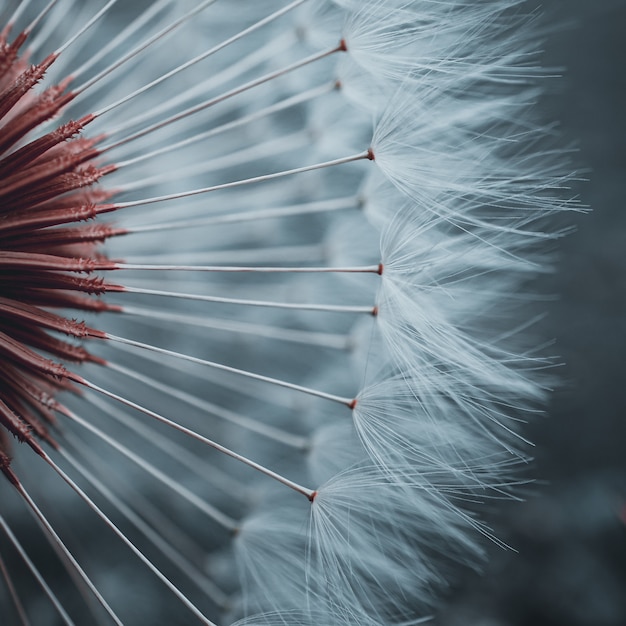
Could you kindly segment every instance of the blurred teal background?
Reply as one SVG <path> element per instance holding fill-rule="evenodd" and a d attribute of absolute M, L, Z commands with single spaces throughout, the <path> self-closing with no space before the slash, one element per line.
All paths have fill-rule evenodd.
<path fill-rule="evenodd" d="M 545 291 L 559 296 L 548 307 L 549 314 L 544 322 L 545 334 L 556 340 L 551 350 L 563 364 L 558 371 L 561 381 L 547 413 L 530 426 L 530 437 L 536 444 L 536 464 L 528 472 L 536 480 L 525 502 L 508 505 L 505 516 L 494 515 L 496 533 L 519 552 L 506 552 L 494 546 L 484 576 L 472 575 L 452 594 L 436 622 L 446 626 L 623 626 L 626 622 L 626 77 L 626 2 L 622 0 L 545 0 L 540 3 L 546 15 L 545 24 L 552 30 L 546 38 L 544 64 L 564 69 L 548 97 L 541 102 L 547 120 L 560 120 L 559 131 L 577 151 L 572 157 L 584 180 L 576 187 L 582 201 L 593 212 L 571 216 L 578 230 L 561 242 L 558 272 L 545 283 Z"/>

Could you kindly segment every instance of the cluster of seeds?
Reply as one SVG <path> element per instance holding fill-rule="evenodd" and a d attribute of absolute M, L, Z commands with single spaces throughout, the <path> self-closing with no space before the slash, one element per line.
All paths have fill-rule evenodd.
<path fill-rule="evenodd" d="M 9 482 L 0 486 L 0 570 L 7 584 L 1 608 L 22 623 L 87 623 L 174 623 L 179 614 L 202 623 L 370 625 L 402 623 L 424 616 L 459 564 L 473 564 L 482 557 L 481 538 L 495 539 L 476 513 L 479 500 L 510 496 L 527 447 L 518 425 L 543 404 L 547 363 L 530 331 L 536 320 L 531 279 L 548 269 L 555 215 L 574 206 L 562 196 L 568 181 L 561 154 L 531 108 L 544 72 L 538 67 L 532 20 L 519 14 L 520 0 L 382 0 L 154 2 L 143 8 L 116 2 L 32 1 L 6 8 L 0 46 L 0 468 Z M 171 592 L 151 609 L 97 558 L 80 547 L 78 527 L 123 548 L 132 580 L 153 598 L 160 584 Z M 60 571 L 51 579 L 41 575 L 42 557 L 29 553 L 24 521 L 29 512 L 56 553 Z M 19 560 L 44 593 L 27 601 L 10 565 Z M 68 586 L 77 600 L 65 607 Z"/>

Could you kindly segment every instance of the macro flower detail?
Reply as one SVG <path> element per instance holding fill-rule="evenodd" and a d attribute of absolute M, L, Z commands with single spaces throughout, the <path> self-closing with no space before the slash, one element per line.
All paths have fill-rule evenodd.
<path fill-rule="evenodd" d="M 450 583 L 457 568 L 481 562 L 484 539 L 499 541 L 481 520 L 479 501 L 513 494 L 527 445 L 519 424 L 542 407 L 548 362 L 530 331 L 536 318 L 531 280 L 549 267 L 555 215 L 574 206 L 563 198 L 568 181 L 561 154 L 532 108 L 541 78 L 532 21 L 519 13 L 520 1 L 284 0 L 127 3 L 34 0 L 1 4 L 0 65 L 0 434 L 0 540 L 1 608 L 9 623 L 381 625 L 419 622 L 433 608 L 437 588 Z"/>

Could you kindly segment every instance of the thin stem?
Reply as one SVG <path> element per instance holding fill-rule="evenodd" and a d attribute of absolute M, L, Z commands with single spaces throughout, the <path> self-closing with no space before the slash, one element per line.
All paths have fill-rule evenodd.
<path fill-rule="evenodd" d="M 205 385 L 210 383 L 218 387 L 242 396 L 246 396 L 258 403 L 267 403 L 282 409 L 294 410 L 293 397 L 280 393 L 266 393 L 259 397 L 258 391 L 250 386 L 242 385 L 240 380 L 226 375 L 217 370 L 201 370 L 192 363 L 185 361 L 176 361 L 168 359 L 164 359 L 161 355 L 147 351 L 138 352 L 135 348 L 119 343 L 109 343 L 111 347 L 126 354 L 130 354 L 163 368 L 166 368 L 177 374 L 183 373 L 200 381 Z"/>
<path fill-rule="evenodd" d="M 135 179 L 131 182 L 119 187 L 119 193 L 125 193 L 131 191 L 136 191 L 155 184 L 178 181 L 182 179 L 206 174 L 251 163 L 257 161 L 261 161 L 277 155 L 282 155 L 296 151 L 301 154 L 304 150 L 310 148 L 311 134 L 305 130 L 300 130 L 288 135 L 279 136 L 263 142 L 221 155 L 211 159 L 202 160 L 194 165 L 187 164 L 177 169 L 173 169 L 164 174 L 156 174 L 139 179 Z M 115 167 L 119 170 L 117 163 Z"/>
<path fill-rule="evenodd" d="M 112 144 L 103 147 L 103 150 L 109 150 L 137 139 L 201 111 L 214 106 L 231 98 L 270 81 L 327 57 L 333 54 L 344 50 L 343 44 L 312 55 L 285 67 L 252 80 L 215 97 L 188 108 L 165 119 L 123 138 Z M 103 114 L 112 107 L 107 107 L 94 114 L 96 117 Z"/>
<path fill-rule="evenodd" d="M 64 415 L 99 438 L 153 477 L 189 502 L 226 530 L 232 532 L 238 527 L 237 522 L 201 499 L 186 488 L 169 477 L 153 465 L 135 453 L 115 439 L 71 411 L 65 410 Z"/>
<path fill-rule="evenodd" d="M 222 609 L 226 609 L 228 605 L 228 596 L 211 580 L 192 563 L 171 546 L 148 524 L 132 509 L 81 463 L 65 450 L 60 450 L 60 454 L 115 508 L 143 534 L 145 538 L 149 541 L 202 591 L 217 605 Z"/>
<path fill-rule="evenodd" d="M 156 79 L 115 102 L 99 110 L 95 115 L 98 117 L 122 105 L 176 75 L 189 68 L 256 30 L 269 23 L 303 3 L 307 0 L 295 0 L 295 1 L 254 24 L 219 44 L 168 72 L 164 73 Z M 217 0 L 206 0 L 190 13 L 196 14 L 204 8 Z M 120 61 L 116 62 L 115 66 L 119 65 L 123 62 L 124 56 Z M 87 82 L 87 86 L 92 83 L 95 78 Z M 186 15 L 184 19 L 188 19 Z"/>
<path fill-rule="evenodd" d="M 138 200 L 134 201 L 115 203 L 115 208 L 120 209 L 146 205 L 155 203 L 184 198 L 220 190 L 234 188 L 246 185 L 270 181 L 292 175 L 308 172 L 367 159 L 371 160 L 371 153 L 369 150 L 360 153 L 316 164 L 249 178 L 197 189 Z"/>
<path fill-rule="evenodd" d="M 6 21 L 7 29 L 11 28 L 14 25 L 31 3 L 32 0 L 23 0 L 15 9 L 11 15 Z M 52 0 L 53 5 L 58 0 Z M 28 30 L 25 31 L 28 32 Z"/>
<path fill-rule="evenodd" d="M 190 562 L 197 564 L 203 561 L 205 549 L 181 529 L 181 525 L 176 521 L 169 518 L 165 513 L 171 511 L 161 509 L 158 503 L 152 503 L 143 493 L 141 488 L 134 488 L 134 482 L 123 480 L 116 485 L 116 493 L 126 493 L 125 500 L 132 503 L 132 507 L 142 519 L 147 520 L 152 528 L 157 529 L 160 536 L 164 538 L 169 545 Z M 114 407 L 107 405 L 108 400 L 90 393 L 89 401 L 96 406 L 105 407 L 106 414 L 110 417 L 117 418 L 118 423 L 124 425 L 122 421 L 131 417 L 127 414 L 119 416 Z M 100 476 L 110 478 L 110 468 L 102 458 L 91 455 L 87 461 L 94 469 L 100 468 Z M 67 439 L 72 443 L 73 451 L 85 460 L 89 452 L 89 447 L 84 444 L 84 440 L 71 436 Z M 189 455 L 189 449 L 183 449 L 184 456 Z M 202 469 L 213 468 L 206 464 Z M 207 476 L 199 474 L 206 482 Z M 146 430 L 154 430 L 145 426 Z"/>
<path fill-rule="evenodd" d="M 156 346 L 105 333 L 105 338 L 115 342 L 123 343 L 140 349 L 155 352 L 171 357 L 188 361 L 200 365 L 223 371 L 250 379 L 302 393 L 347 406 L 349 408 L 353 408 L 354 402 L 354 398 L 348 398 L 328 393 L 299 385 L 282 380 L 243 370 L 215 362 L 195 357 Z"/>
<path fill-rule="evenodd" d="M 205 217 L 185 220 L 178 220 L 174 222 L 153 224 L 126 228 L 127 234 L 133 234 L 166 231 L 174 229 L 182 229 L 209 226 L 216 226 L 235 223 L 269 219 L 278 219 L 303 215 L 360 208 L 360 199 L 356 196 L 347 197 L 309 203 L 297 204 L 283 207 L 271 208 Z"/>
<path fill-rule="evenodd" d="M 341 350 L 347 350 L 351 339 L 347 335 L 300 330 L 253 323 L 228 320 L 204 316 L 196 316 L 165 311 L 160 308 L 152 309 L 134 306 L 123 306 L 119 313 L 135 317 L 143 323 L 162 322 L 168 326 L 172 324 L 182 324 L 197 327 L 243 334 L 289 342 L 299 343 L 312 346 Z"/>
<path fill-rule="evenodd" d="M 228 273 L 360 273 L 381 274 L 381 264 L 368 266 L 340 267 L 299 267 L 235 266 L 201 265 L 181 265 L 116 263 L 115 270 L 164 271 L 178 271 L 201 272 Z"/>
<path fill-rule="evenodd" d="M 206 626 L 217 626 L 213 622 L 206 618 L 202 612 L 156 567 L 126 536 L 70 477 L 46 454 L 43 452 L 42 457 L 62 479 L 89 507 L 122 541 L 163 584 Z"/>
<path fill-rule="evenodd" d="M 8 569 L 0 553 L 0 571 L 5 582 L 14 606 L 18 615 L 18 617 L 22 626 L 30 626 L 30 622 L 27 616 L 23 605 L 20 599 Z M 4 519 L 0 516 L 0 526 L 5 527 Z"/>
<path fill-rule="evenodd" d="M 269 42 L 256 49 L 214 74 L 199 82 L 195 82 L 177 95 L 171 97 L 154 106 L 123 121 L 118 121 L 116 125 L 108 125 L 108 136 L 119 135 L 148 121 L 164 114 L 207 94 L 210 90 L 235 80 L 239 77 L 249 72 L 254 68 L 263 66 L 267 61 L 278 57 L 286 51 L 297 39 L 291 32 L 274 38 Z"/>
<path fill-rule="evenodd" d="M 66 43 L 61 46 L 56 50 L 55 54 L 59 55 L 69 47 L 90 28 L 116 4 L 117 0 L 109 0 L 109 2 L 96 13 L 82 28 L 78 29 L 76 33 L 67 40 Z"/>
<path fill-rule="evenodd" d="M 187 435 L 193 439 L 202 443 L 258 471 L 310 499 L 314 496 L 315 491 L 306 488 L 259 464 L 213 441 L 188 428 L 134 402 L 98 386 L 90 382 L 85 379 L 81 379 L 80 383 L 87 387 L 142 413 Z"/>
<path fill-rule="evenodd" d="M 235 263 L 249 265 L 253 264 L 257 267 L 266 266 L 273 262 L 275 267 L 304 263 L 309 267 L 315 263 L 323 262 L 327 255 L 327 248 L 322 242 L 309 245 L 277 246 L 265 248 L 232 248 L 199 252 L 133 255 L 125 257 L 124 264 L 150 264 L 151 260 L 156 259 L 162 264 L 169 263 L 192 265 L 199 265 L 210 264 L 222 267 Z"/>
<path fill-rule="evenodd" d="M 22 31 L 26 34 L 30 34 L 36 27 L 44 18 L 50 11 L 59 0 L 51 0 L 40 12 L 27 27 Z M 21 13 L 21 7 L 18 8 L 12 17 L 10 23 Z M 24 5 L 24 9 L 27 5 L 28 7 L 29 1 L 21 3 Z"/>
<path fill-rule="evenodd" d="M 149 387 L 199 409 L 218 419 L 238 426 L 245 430 L 249 430 L 281 444 L 299 450 L 305 450 L 309 443 L 307 438 L 295 435 L 261 422 L 244 416 L 224 408 L 150 377 L 138 373 L 121 365 L 108 362 L 107 366 L 129 378 L 134 379 Z"/>
<path fill-rule="evenodd" d="M 335 313 L 359 314 L 376 315 L 376 306 L 351 306 L 316 304 L 306 304 L 288 303 L 260 300 L 254 300 L 242 299 L 174 292 L 136 287 L 125 285 L 122 291 L 130 293 L 166 297 L 188 300 L 218 303 L 281 309 Z"/>
<path fill-rule="evenodd" d="M 61 604 L 37 568 L 23 548 L 19 541 L 0 513 L 0 525 L 10 541 L 27 567 L 35 578 L 37 582 L 53 605 L 61 618 L 67 626 L 76 626 Z M 22 623 L 26 626 L 29 624 L 23 609 L 20 603 L 18 610 Z M 0 562 L 5 570 L 3 563 L 0 558 Z"/>
<path fill-rule="evenodd" d="M 65 32 L 65 21 L 67 18 L 67 9 L 60 4 L 58 11 L 51 11 L 38 29 L 34 37 L 30 38 L 29 49 L 35 52 L 43 49 L 47 42 L 56 34 Z M 53 75 L 66 77 L 71 74 L 62 70 L 62 63 L 57 61 L 46 73 L 47 79 L 50 83 L 54 82 Z M 80 12 L 80 18 L 87 11 L 87 7 L 83 7 L 84 10 Z M 57 4 L 56 0 L 51 4 Z M 79 19 L 76 19 L 76 23 L 79 23 Z M 67 62 L 68 58 L 63 59 Z M 89 9 L 90 14 L 92 9 Z"/>
<path fill-rule="evenodd" d="M 160 40 L 173 31 L 186 21 L 190 19 L 211 4 L 217 0 L 205 0 L 186 14 L 182 16 L 129 52 L 118 59 L 106 68 L 88 80 L 74 91 L 77 95 L 82 93 L 104 78 L 152 45 L 155 42 Z M 130 98 L 123 98 L 120 103 Z M 142 92 L 138 89 L 137 94 Z"/>
<path fill-rule="evenodd" d="M 63 562 L 69 564 L 88 588 L 99 603 L 118 626 L 123 626 L 123 624 L 116 614 L 100 593 L 58 535 L 45 516 L 25 489 L 21 483 L 13 484 L 28 506 L 30 510 L 44 530 L 54 550 L 59 553 Z M 39 452 L 44 460 L 48 461 L 48 457 L 44 451 Z"/>
<path fill-rule="evenodd" d="M 89 56 L 81 66 L 72 72 L 72 77 L 77 78 L 94 66 L 110 52 L 120 48 L 119 46 L 145 25 L 166 6 L 171 3 L 169 0 L 159 0 L 143 11 L 115 37 L 93 54 Z"/>
<path fill-rule="evenodd" d="M 148 427 L 130 414 L 122 414 L 107 400 L 103 397 L 95 394 L 86 394 L 84 400 L 126 429 L 131 431 L 164 453 L 172 460 L 217 489 L 236 499 L 242 504 L 249 504 L 253 498 L 253 494 L 248 487 L 214 464 L 209 463 L 205 456 L 200 457 L 187 448 L 174 442 L 171 437 L 166 437 L 153 428 Z"/>
<path fill-rule="evenodd" d="M 235 129 L 289 108 L 312 100 L 322 95 L 329 93 L 337 87 L 335 81 L 296 95 L 270 106 L 264 108 L 254 113 L 246 115 L 203 132 L 195 133 L 190 137 L 164 146 L 155 150 L 143 152 L 136 156 L 116 163 L 118 170 L 128 167 L 162 154 L 166 154 L 187 146 Z M 103 148 L 100 152 L 106 152 L 107 148 Z"/>

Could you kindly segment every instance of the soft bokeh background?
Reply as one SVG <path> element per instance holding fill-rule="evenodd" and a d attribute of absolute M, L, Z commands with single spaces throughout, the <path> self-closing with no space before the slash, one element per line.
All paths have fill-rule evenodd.
<path fill-rule="evenodd" d="M 526 502 L 507 507 L 506 514 L 493 523 L 501 536 L 519 552 L 506 552 L 494 547 L 484 576 L 470 575 L 460 589 L 455 590 L 437 622 L 446 626 L 623 626 L 626 622 L 626 210 L 626 12 L 625 0 L 545 0 L 541 4 L 548 17 L 546 24 L 556 30 L 546 38 L 544 63 L 564 68 L 563 78 L 556 82 L 556 90 L 542 103 L 548 119 L 561 120 L 560 130 L 579 150 L 574 157 L 586 181 L 578 185 L 582 202 L 593 209 L 592 213 L 573 217 L 578 231 L 561 242 L 559 270 L 545 287 L 560 297 L 550 305 L 545 327 L 556 340 L 555 350 L 564 364 L 559 371 L 563 383 L 554 396 L 548 413 L 531 426 L 530 436 L 536 444 L 536 463 L 531 475 L 539 479 Z"/>

